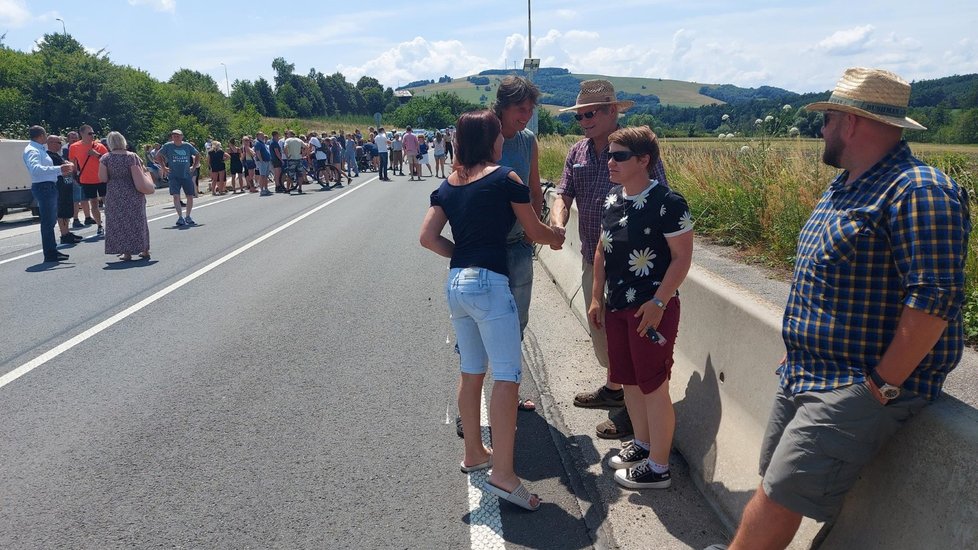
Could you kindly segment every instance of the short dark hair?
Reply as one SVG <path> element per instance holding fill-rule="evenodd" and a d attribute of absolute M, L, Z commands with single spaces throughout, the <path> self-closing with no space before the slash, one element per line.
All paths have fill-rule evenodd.
<path fill-rule="evenodd" d="M 628 148 L 632 152 L 644 156 L 649 156 L 650 160 L 647 169 L 650 177 L 660 158 L 660 151 L 656 134 L 647 126 L 640 126 L 638 127 L 629 127 L 619 129 L 609 135 L 608 141 Z"/>
<path fill-rule="evenodd" d="M 529 99 L 535 107 L 540 96 L 540 91 L 538 87 L 527 79 L 521 76 L 507 76 L 502 81 L 497 91 L 495 100 L 492 107 L 497 117 L 501 117 L 503 110 L 507 107 L 520 104 Z"/>
<path fill-rule="evenodd" d="M 465 176 L 467 170 L 483 162 L 494 162 L 493 156 L 493 148 L 502 127 L 499 119 L 491 110 L 477 110 L 463 113 L 456 124 L 457 129 L 454 140 L 455 150 L 454 168 L 458 170 Z"/>
<path fill-rule="evenodd" d="M 45 128 L 39 125 L 34 125 L 29 128 L 29 136 L 31 140 L 35 140 L 47 134 Z"/>

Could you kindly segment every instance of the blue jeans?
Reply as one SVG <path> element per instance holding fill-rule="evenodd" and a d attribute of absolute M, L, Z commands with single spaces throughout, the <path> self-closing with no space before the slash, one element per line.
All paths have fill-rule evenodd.
<path fill-rule="evenodd" d="M 359 169 L 357 161 L 355 152 L 351 152 L 346 154 L 347 168 L 347 176 L 351 176 L 351 167 L 353 171 L 354 170 L 356 175 L 359 176 Z"/>
<path fill-rule="evenodd" d="M 467 374 L 485 374 L 488 365 L 492 366 L 494 379 L 498 381 L 521 382 L 521 348 L 517 308 L 510 291 L 508 277 L 484 268 L 452 268 L 446 283 L 446 294 L 461 360 L 461 372 Z"/>
<path fill-rule="evenodd" d="M 31 190 L 40 212 L 40 227 L 42 247 L 45 259 L 52 258 L 58 254 L 54 228 L 57 222 L 57 205 L 58 193 L 55 181 L 33 183 Z"/>
<path fill-rule="evenodd" d="M 528 314 L 531 298 L 533 278 L 533 245 L 521 239 L 507 245 L 507 263 L 509 274 L 509 286 L 517 307 L 520 327 L 521 341 L 528 322 Z"/>
<path fill-rule="evenodd" d="M 380 179 L 388 179 L 388 152 L 379 153 L 380 158 L 379 169 L 380 174 L 379 175 Z"/>

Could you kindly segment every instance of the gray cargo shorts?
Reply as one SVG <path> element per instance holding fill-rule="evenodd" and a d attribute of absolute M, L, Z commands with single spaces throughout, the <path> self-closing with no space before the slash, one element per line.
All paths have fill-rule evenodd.
<path fill-rule="evenodd" d="M 793 395 L 781 389 L 776 397 L 762 445 L 760 460 L 760 474 L 763 478 L 762 487 L 769 498 L 795 512 L 822 522 L 837 518 L 846 494 L 854 484 L 862 467 L 872 460 L 889 438 L 907 421 L 929 403 L 925 399 L 905 391 L 897 398 L 884 405 L 877 401 L 866 384 L 861 383 L 826 391 L 809 391 Z"/>

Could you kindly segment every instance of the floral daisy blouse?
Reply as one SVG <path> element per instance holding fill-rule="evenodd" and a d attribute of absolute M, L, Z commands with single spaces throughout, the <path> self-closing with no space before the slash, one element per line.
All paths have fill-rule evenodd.
<path fill-rule="evenodd" d="M 626 196 L 621 185 L 614 186 L 605 200 L 601 234 L 598 246 L 603 249 L 606 280 L 605 287 L 605 300 L 609 311 L 637 308 L 653 297 L 666 272 L 671 260 L 671 254 L 666 239 L 692 230 L 693 224 L 688 205 L 684 197 L 668 187 L 661 185 L 655 180 L 651 180 L 650 185 L 636 196 Z"/>

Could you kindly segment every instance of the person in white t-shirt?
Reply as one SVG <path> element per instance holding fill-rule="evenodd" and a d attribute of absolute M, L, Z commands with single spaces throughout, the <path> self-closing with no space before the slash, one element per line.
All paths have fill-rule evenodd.
<path fill-rule="evenodd" d="M 388 175 L 388 151 L 389 139 L 383 127 L 380 127 L 374 140 L 377 149 L 380 162 L 379 173 L 379 179 L 382 181 L 391 181 Z"/>
<path fill-rule="evenodd" d="M 325 151 L 325 146 L 318 136 L 317 132 L 310 132 L 308 141 L 311 148 L 314 152 L 315 162 L 314 172 L 313 173 L 318 181 L 320 169 L 321 170 L 325 169 L 329 159 L 328 155 Z M 320 185 L 329 185 L 328 181 L 326 184 L 320 181 Z"/>

